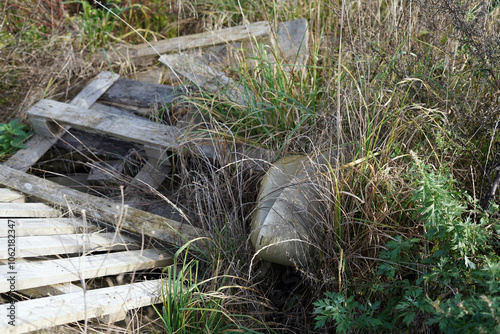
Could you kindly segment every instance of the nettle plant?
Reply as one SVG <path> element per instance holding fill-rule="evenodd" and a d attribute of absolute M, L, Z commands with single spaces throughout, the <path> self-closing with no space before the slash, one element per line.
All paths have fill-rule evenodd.
<path fill-rule="evenodd" d="M 424 237 L 405 239 L 399 235 L 387 244 L 380 256 L 382 262 L 377 266 L 376 279 L 366 292 L 344 290 L 339 293 L 327 292 L 325 298 L 315 302 L 316 328 L 324 327 L 328 322 L 333 322 L 338 332 L 345 333 L 349 330 L 374 331 L 408 331 L 422 329 L 421 325 L 436 326 L 445 333 L 489 333 L 500 332 L 500 263 L 498 253 L 498 237 L 500 226 L 495 215 L 499 208 L 493 204 L 488 211 L 483 211 L 475 200 L 465 192 L 458 189 L 450 171 L 446 169 L 439 171 L 421 161 L 413 152 L 413 165 L 410 175 L 416 186 L 410 205 L 415 207 L 416 219 L 424 224 Z"/>

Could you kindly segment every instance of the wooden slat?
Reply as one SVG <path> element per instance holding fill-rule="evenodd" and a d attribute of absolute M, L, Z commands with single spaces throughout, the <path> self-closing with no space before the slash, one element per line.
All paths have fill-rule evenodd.
<path fill-rule="evenodd" d="M 30 298 L 36 298 L 63 294 L 65 293 L 82 292 L 82 288 L 70 282 L 66 282 L 68 283 L 57 284 L 50 286 L 43 286 L 35 288 L 23 289 L 17 289 L 15 290 Z M 16 270 L 19 266 L 21 264 L 29 263 L 30 261 L 26 259 L 15 259 L 15 263 L 10 263 L 6 260 L 0 262 L 7 265 L 1 267 L 0 272 L 2 272 L 5 277 L 10 277 L 7 275 L 19 275 Z M 35 260 L 30 262 L 36 262 Z M 11 270 L 7 270 L 8 267 Z M 9 264 L 10 268 L 7 266 Z M 17 276 L 16 277 L 17 282 Z"/>
<path fill-rule="evenodd" d="M 98 277 L 113 275 L 158 267 L 164 267 L 173 264 L 173 258 L 168 255 L 152 249 L 112 253 L 53 260 L 26 262 L 15 265 L 16 279 L 16 289 L 21 290 L 67 282 L 78 281 Z M 9 282 L 5 280 L 0 280 L 0 292 L 7 292 L 10 288 Z M 0 266 L 0 277 L 8 277 L 8 272 L 13 271 L 7 266 Z"/>
<path fill-rule="evenodd" d="M 0 202 L 17 203 L 24 203 L 25 201 L 25 197 L 22 193 L 16 192 L 6 188 L 0 188 Z"/>
<path fill-rule="evenodd" d="M 104 101 L 143 108 L 151 108 L 155 106 L 171 103 L 178 97 L 186 96 L 187 92 L 187 89 L 183 87 L 176 87 L 132 80 L 124 79 L 119 79 L 101 96 L 100 101 Z"/>
<path fill-rule="evenodd" d="M 148 189 L 150 187 L 157 190 L 165 179 L 167 174 L 171 173 L 171 167 L 167 165 L 156 165 L 158 164 L 153 165 L 149 160 L 141 169 L 130 183 L 130 184 L 127 188 L 129 191 L 131 186 L 134 187 L 144 188 Z"/>
<path fill-rule="evenodd" d="M 17 302 L 16 305 L 15 327 L 8 324 L 9 304 L 0 305 L 0 325 L 0 333 L 22 333 L 55 326 L 77 321 L 112 314 L 161 302 L 162 289 L 166 294 L 165 280 L 151 280 L 143 282 L 120 286 L 86 291 L 86 293 L 76 293 Z"/>
<path fill-rule="evenodd" d="M 97 233 L 95 234 L 75 234 L 65 235 L 43 236 L 31 236 L 17 237 L 15 242 L 16 250 L 16 257 L 31 257 L 51 255 L 65 254 L 95 251 L 102 251 L 111 249 L 118 250 L 127 248 L 121 238 L 113 239 L 115 235 L 112 233 Z M 0 237 L 0 259 L 8 259 L 7 237 Z M 134 248 L 130 243 L 129 248 Z"/>
<path fill-rule="evenodd" d="M 129 187 L 127 187 L 127 190 L 130 190 L 130 186 L 137 187 L 151 187 L 155 189 L 159 187 L 171 170 L 171 164 L 167 152 L 163 152 L 157 149 L 147 146 L 144 147 L 144 148 L 149 159 L 139 172 L 130 183 Z"/>
<path fill-rule="evenodd" d="M 82 233 L 86 230 L 94 231 L 97 228 L 93 225 L 85 226 L 82 220 L 67 218 L 46 218 L 32 219 L 26 218 L 24 219 L 14 219 L 15 232 L 16 236 L 31 236 L 54 235 L 63 234 Z M 7 225 L 7 219 L 0 219 L 0 237 L 8 236 L 7 235 L 9 228 Z"/>
<path fill-rule="evenodd" d="M 124 209 L 119 209 L 119 204 L 102 198 L 83 193 L 64 187 L 52 182 L 0 165 L 0 184 L 20 192 L 24 193 L 29 196 L 61 207 L 70 208 L 75 212 L 86 211 L 87 217 L 91 217 L 95 219 L 99 219 L 112 224 L 116 224 L 116 218 Z M 130 207 L 126 209 L 127 214 L 119 223 L 121 228 L 140 235 L 150 236 L 171 244 L 181 246 L 188 240 L 192 240 L 204 235 L 204 231 L 198 228 L 193 227 L 186 223 L 182 223 Z M 202 246 L 202 241 L 198 246 Z"/>
<path fill-rule="evenodd" d="M 249 158 L 255 161 L 245 160 L 246 164 L 253 166 L 260 166 L 263 161 L 270 161 L 274 159 L 275 153 L 271 151 L 253 147 L 245 144 L 238 144 L 234 146 L 232 141 L 227 141 L 218 139 L 196 138 L 183 138 L 183 132 L 179 128 L 155 123 L 140 117 L 123 115 L 108 111 L 100 111 L 71 106 L 60 102 L 45 100 L 41 100 L 28 111 L 33 126 L 38 133 L 50 136 L 60 125 L 53 126 L 53 121 L 91 132 L 95 132 L 154 147 L 163 150 L 177 150 L 181 143 L 192 147 L 193 152 L 199 151 L 200 155 L 212 161 L 218 160 L 221 165 Z"/>
<path fill-rule="evenodd" d="M 157 146 L 160 145 L 167 148 L 177 148 L 178 145 L 177 140 L 183 133 L 178 128 L 155 123 L 140 117 L 129 116 L 102 111 L 90 110 L 86 108 L 74 106 L 59 102 L 47 100 L 41 100 L 28 111 L 32 125 L 37 132 L 44 135 L 49 136 L 58 129 L 58 125 L 53 125 L 53 121 L 92 132 L 97 132 L 119 138 L 138 143 Z"/>
<path fill-rule="evenodd" d="M 71 100 L 70 104 L 76 106 L 88 108 L 94 104 L 119 78 L 119 74 L 104 71 L 99 74 L 90 84 L 85 87 Z"/>
<path fill-rule="evenodd" d="M 197 56 L 193 54 L 177 53 L 178 54 L 162 55 L 158 60 L 185 78 L 191 81 L 197 86 L 213 93 L 219 92 L 232 101 L 241 105 L 248 105 L 248 98 L 244 89 L 241 85 L 236 83 L 222 72 L 213 68 L 209 65 L 205 64 L 201 56 Z"/>
<path fill-rule="evenodd" d="M 259 36 L 270 34 L 270 26 L 268 21 L 262 21 L 249 24 L 196 34 L 188 35 L 155 42 L 152 42 L 154 49 L 145 44 L 137 48 L 137 55 L 140 57 L 155 55 L 158 53 L 163 53 L 175 51 L 180 51 L 192 48 L 197 48 L 227 43 Z"/>
<path fill-rule="evenodd" d="M 305 69 L 309 53 L 308 48 L 308 24 L 306 19 L 299 19 L 290 21 L 281 22 L 273 33 L 256 38 L 248 39 L 237 42 L 233 42 L 228 44 L 211 46 L 200 50 L 189 50 L 184 52 L 195 53 L 203 57 L 206 64 L 220 68 L 232 68 L 241 66 L 243 59 L 249 68 L 254 68 L 262 64 L 262 59 L 270 64 L 274 64 L 278 61 L 287 66 L 283 68 L 285 71 L 300 68 Z M 266 52 L 264 60 L 262 52 L 263 48 Z"/>
<path fill-rule="evenodd" d="M 270 26 L 268 21 L 261 21 L 244 25 L 196 34 L 188 35 L 150 43 L 153 47 L 146 43 L 137 45 L 132 47 L 121 46 L 112 50 L 108 50 L 105 54 L 101 53 L 95 55 L 96 60 L 101 61 L 107 60 L 116 61 L 119 59 L 132 59 L 142 57 L 146 57 L 158 55 L 158 53 L 164 53 L 187 50 L 188 49 L 204 47 L 227 43 L 270 34 Z"/>
<path fill-rule="evenodd" d="M 140 149 L 139 144 L 135 144 L 116 139 L 105 135 L 94 133 L 90 133 L 86 131 L 73 128 L 68 131 L 56 144 L 55 146 L 62 149 L 80 152 L 84 154 L 89 154 L 90 152 L 96 155 L 103 155 L 109 157 L 110 159 L 115 158 L 120 158 L 126 156 L 132 148 Z M 111 109 L 115 110 L 117 109 L 105 106 L 107 110 Z M 99 103 L 95 103 L 92 107 L 93 109 Z"/>
<path fill-rule="evenodd" d="M 51 138 L 38 134 L 34 134 L 32 138 L 25 144 L 27 148 L 18 151 L 6 161 L 3 164 L 6 166 L 22 171 L 27 171 L 34 164 L 57 142 L 58 138 Z"/>
<path fill-rule="evenodd" d="M 0 203 L 0 218 L 30 218 L 34 217 L 45 218 L 56 218 L 62 216 L 60 211 L 42 203 Z"/>
<path fill-rule="evenodd" d="M 64 131 L 58 131 L 59 136 L 51 137 L 35 134 L 26 144 L 26 149 L 22 149 L 18 151 L 8 160 L 3 164 L 9 167 L 22 171 L 26 171 L 34 164 L 55 144 Z M 78 94 L 70 103 L 75 106 L 88 107 L 95 103 L 100 96 L 119 78 L 119 75 L 108 72 L 101 72 L 97 77 Z"/>

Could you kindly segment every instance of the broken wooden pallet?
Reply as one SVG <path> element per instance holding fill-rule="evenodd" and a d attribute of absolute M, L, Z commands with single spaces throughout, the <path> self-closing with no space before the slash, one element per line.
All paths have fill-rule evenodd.
<path fill-rule="evenodd" d="M 275 153 L 268 151 L 242 144 L 234 144 L 229 141 L 190 136 L 177 127 L 160 124 L 144 118 L 132 115 L 125 115 L 109 110 L 105 111 L 86 108 L 49 100 L 41 100 L 28 111 L 31 123 L 36 133 L 48 137 L 61 136 L 65 129 L 63 125 L 99 133 L 120 139 L 148 146 L 150 150 L 155 149 L 161 155 L 167 151 L 176 151 L 181 147 L 191 148 L 193 150 L 198 150 L 201 155 L 212 161 L 218 161 L 223 165 L 236 162 L 245 158 L 264 160 L 270 159 Z"/>
<path fill-rule="evenodd" d="M 87 319 L 107 316 L 109 321 L 117 321 L 124 318 L 128 310 L 157 303 L 165 289 L 164 282 L 157 280 L 132 283 L 118 286 L 92 289 L 88 282 L 94 278 L 166 267 L 174 262 L 172 256 L 152 249 L 140 250 L 131 240 L 114 233 L 100 233 L 90 228 L 81 219 L 59 218 L 17 218 L 36 216 L 40 211 L 27 203 L 15 203 L 19 207 L 14 211 L 0 212 L 0 276 L 5 278 L 0 283 L 0 293 L 10 297 L 0 299 L 0 311 L 3 315 L 0 320 L 0 333 L 23 333 Z M 9 189 L 7 199 L 14 197 L 24 199 L 22 195 Z M 20 300 L 36 296 L 41 298 Z M 35 256 L 36 260 L 24 259 Z M 50 257 L 58 254 L 58 258 Z"/>
<path fill-rule="evenodd" d="M 113 105 L 121 107 L 132 104 L 132 111 L 143 115 L 146 108 L 152 108 L 161 101 L 166 103 L 186 94 L 185 90 L 162 85 L 146 84 L 131 80 L 119 79 L 117 75 L 109 72 L 103 72 L 86 87 L 68 104 L 49 100 L 42 100 L 30 109 L 28 113 L 36 134 L 28 141 L 26 149 L 20 150 L 3 164 L 19 171 L 27 171 L 54 145 L 62 141 L 74 146 L 86 146 L 85 136 L 77 139 L 70 131 L 71 127 L 81 130 L 80 134 L 90 133 L 119 139 L 124 143 L 130 143 L 129 150 L 141 146 L 146 152 L 146 162 L 131 184 L 135 186 L 142 185 L 158 188 L 168 170 L 168 156 L 180 148 L 188 148 L 192 154 L 197 154 L 211 161 L 216 161 L 223 166 L 240 161 L 247 166 L 260 166 L 263 162 L 273 160 L 275 153 L 242 143 L 211 138 L 207 135 L 188 133 L 178 127 L 165 125 L 113 107 Z M 106 175 L 113 175 L 113 168 L 109 168 L 100 173 L 104 179 L 109 179 Z M 90 183 L 96 182 L 95 176 L 90 176 Z M 101 101 L 104 105 L 95 101 Z"/>
<path fill-rule="evenodd" d="M 168 96 L 159 96 L 165 92 L 165 85 L 148 86 L 147 92 L 161 92 L 147 104 L 126 108 L 139 97 L 127 94 L 123 88 L 133 83 L 119 79 L 118 75 L 104 71 L 69 103 L 42 100 L 27 112 L 37 134 L 27 143 L 27 148 L 18 152 L 0 167 L 0 184 L 36 199 L 115 225 L 117 231 L 124 230 L 151 237 L 179 247 L 190 241 L 199 249 L 205 247 L 200 237 L 204 236 L 203 231 L 193 226 L 124 206 L 102 198 L 82 193 L 39 177 L 25 173 L 55 144 L 71 133 L 74 128 L 131 142 L 145 150 L 148 162 L 130 184 L 143 184 L 154 189 L 161 184 L 168 156 L 181 148 L 185 148 L 221 165 L 240 163 L 241 160 L 272 161 L 275 153 L 246 145 L 212 138 L 208 135 L 195 136 L 177 127 L 157 123 L 141 117 L 153 103 L 168 101 L 184 94 L 186 90 L 170 90 Z M 105 315 L 118 319 L 122 318 L 127 310 L 157 302 L 166 288 L 161 280 L 133 283 L 109 288 L 89 289 L 86 279 L 160 267 L 172 264 L 172 257 L 154 250 L 137 250 L 132 242 L 114 233 L 102 233 L 88 228 L 86 221 L 63 218 L 51 211 L 11 196 L 7 193 L 9 208 L 0 207 L 7 228 L 0 228 L 0 256 L 5 264 L 0 267 L 0 274 L 16 277 L 13 288 L 9 281 L 0 283 L 0 292 L 41 297 L 16 303 L 15 327 L 10 326 L 8 317 L 0 319 L 0 332 L 24 332 Z M 214 33 L 209 33 L 157 43 L 162 52 L 179 49 L 181 40 L 184 47 L 192 48 L 242 40 L 265 35 L 273 44 L 272 31 L 267 21 Z M 9 234 L 16 230 L 16 255 L 9 250 Z M 151 50 L 126 50 L 138 57 L 149 56 Z M 278 44 L 290 36 L 291 28 L 280 34 L 281 25 L 278 32 Z M 304 30 L 299 49 L 303 50 L 302 45 L 307 45 L 307 29 Z M 3 312 L 11 312 L 11 304 L 4 302 L 0 307 Z M 220 72 L 215 72 L 207 68 L 207 73 L 218 76 Z M 106 168 L 104 165 L 93 164 L 94 168 Z M 235 99 L 244 102 L 235 91 Z M 300 55 L 294 50 L 293 57 L 298 59 Z M 48 292 L 57 296 L 43 296 Z M 184 75 L 189 78 L 187 70 Z"/>
<path fill-rule="evenodd" d="M 172 245 L 182 246 L 187 241 L 197 239 L 205 234 L 201 229 L 185 224 L 133 208 L 122 207 L 118 204 L 109 200 L 80 192 L 41 178 L 0 165 L 0 184 L 11 189 L 25 194 L 35 199 L 68 209 L 78 213 L 85 212 L 86 216 L 116 225 L 118 229 L 126 230 L 135 234 L 151 237 Z M 203 247 L 201 240 L 197 245 Z"/>
<path fill-rule="evenodd" d="M 102 220 L 112 224 L 116 223 L 116 217 L 123 215 L 125 209 L 127 214 L 119 223 L 121 228 L 179 246 L 190 240 L 203 236 L 202 231 L 185 224 L 131 208 L 117 210 L 117 204 L 99 197 L 92 196 L 25 173 L 63 134 L 67 133 L 69 126 L 74 125 L 81 128 L 96 131 L 102 130 L 102 133 L 129 139 L 140 143 L 150 145 L 146 148 L 151 162 L 144 167 L 145 171 L 136 178 L 137 183 L 145 183 L 141 178 L 148 177 L 147 182 L 156 186 L 161 182 L 158 169 L 150 168 L 163 164 L 163 147 L 171 147 L 182 133 L 179 129 L 163 125 L 138 117 L 112 111 L 98 111 L 86 108 L 94 105 L 97 100 L 111 88 L 112 96 L 117 96 L 124 85 L 113 91 L 113 84 L 118 80 L 118 76 L 109 72 L 103 72 L 86 87 L 68 104 L 51 101 L 40 101 L 47 108 L 37 107 L 32 108 L 34 128 L 39 132 L 26 144 L 27 148 L 19 151 L 15 154 L 0 167 L 0 184 L 9 188 L 46 202 L 73 210 L 86 211 L 89 217 Z M 51 109 L 52 105 L 62 107 L 71 117 L 66 117 Z M 51 132 L 45 125 L 55 124 L 54 121 L 66 122 L 63 127 L 53 127 L 55 131 Z M 171 90 L 163 91 L 161 85 L 156 85 L 156 92 L 171 94 Z M 82 112 L 82 114 L 71 114 L 71 111 Z M 85 115 L 90 115 L 85 124 Z M 133 130 L 141 127 L 142 132 Z M 83 118 L 82 122 L 74 121 Z M 59 116 L 65 118 L 60 121 Z M 47 115 L 42 112 L 47 111 Z"/>

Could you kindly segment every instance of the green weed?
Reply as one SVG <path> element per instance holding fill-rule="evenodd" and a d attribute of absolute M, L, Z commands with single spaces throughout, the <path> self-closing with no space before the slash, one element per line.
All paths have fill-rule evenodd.
<path fill-rule="evenodd" d="M 218 276 L 212 277 L 200 277 L 201 270 L 199 260 L 189 260 L 188 244 L 175 252 L 174 263 L 183 262 L 180 266 L 174 265 L 166 268 L 165 289 L 162 294 L 162 309 L 155 309 L 161 320 L 167 333 L 220 333 L 235 332 L 258 333 L 241 325 L 238 318 L 256 322 L 247 315 L 239 315 L 231 312 L 231 306 L 235 298 L 228 295 L 224 291 L 234 291 L 242 288 L 234 285 L 225 286 L 223 282 L 232 280 L 233 277 Z M 186 249 L 182 261 L 178 261 L 180 256 Z"/>
<path fill-rule="evenodd" d="M 418 207 L 415 213 L 417 221 L 423 222 L 424 233 L 421 238 L 403 239 L 400 235 L 386 244 L 386 249 L 380 255 L 381 262 L 377 269 L 378 284 L 372 286 L 368 296 L 348 290 L 338 293 L 327 293 L 325 298 L 315 303 L 316 327 L 323 327 L 328 322 L 333 321 L 338 331 L 345 332 L 351 327 L 370 330 L 409 330 L 415 326 L 436 325 L 444 332 L 477 333 L 496 332 L 500 327 L 498 303 L 500 293 L 499 258 L 492 250 L 492 245 L 498 236 L 498 220 L 491 218 L 498 208 L 485 213 L 478 208 L 477 201 L 456 188 L 456 184 L 448 170 L 435 171 L 413 154 L 412 178 L 417 186 L 411 201 Z M 347 299 L 344 294 L 352 294 Z"/>
<path fill-rule="evenodd" d="M 0 157 L 14 153 L 18 149 L 25 148 L 24 141 L 31 136 L 32 132 L 27 132 L 24 125 L 20 123 L 18 119 L 15 119 L 8 123 L 4 123 L 0 124 Z"/>

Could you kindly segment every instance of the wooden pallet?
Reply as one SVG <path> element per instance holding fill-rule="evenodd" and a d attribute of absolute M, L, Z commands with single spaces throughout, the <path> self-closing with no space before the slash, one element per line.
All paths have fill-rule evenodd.
<path fill-rule="evenodd" d="M 203 234 L 201 230 L 179 222 L 131 208 L 127 208 L 106 199 L 86 194 L 42 178 L 26 173 L 51 147 L 67 133 L 72 124 L 64 124 L 60 131 L 51 135 L 38 131 L 26 145 L 27 149 L 21 150 L 0 166 L 0 183 L 4 188 L 0 189 L 0 277 L 13 279 L 2 279 L 0 283 L 0 294 L 20 301 L 15 303 L 15 316 L 8 318 L 12 308 L 11 299 L 0 297 L 0 333 L 21 333 L 97 317 L 101 320 L 116 321 L 124 319 L 127 310 L 157 303 L 165 287 L 161 280 L 137 282 L 117 286 L 92 289 L 88 284 L 89 280 L 101 277 L 161 268 L 173 264 L 172 255 L 152 249 L 140 249 L 136 243 L 118 233 L 105 233 L 81 219 L 63 217 L 60 208 L 111 224 L 118 223 L 117 231 L 128 230 L 138 235 L 149 236 L 170 244 L 179 246 Z M 76 108 L 90 108 L 118 80 L 118 76 L 104 71 L 67 105 Z M 14 257 L 11 237 L 16 232 Z M 160 159 L 161 155 L 152 154 L 154 159 Z M 26 196 L 32 201 L 27 203 Z"/>
<path fill-rule="evenodd" d="M 15 205 L 15 210 L 0 210 L 0 278 L 0 293 L 16 299 L 36 296 L 41 298 L 29 299 L 12 304 L 6 297 L 0 305 L 0 333 L 21 333 L 92 318 L 108 316 L 108 321 L 116 321 L 124 318 L 128 310 L 157 303 L 164 288 L 162 280 L 155 280 L 97 289 L 91 289 L 86 283 L 91 279 L 107 276 L 165 267 L 173 263 L 173 256 L 151 249 L 141 250 L 132 240 L 115 233 L 102 233 L 80 219 L 62 218 L 60 211 L 41 203 L 14 203 L 2 202 L 0 206 Z M 14 198 L 24 201 L 23 195 L 9 190 L 3 200 Z M 15 233 L 15 242 L 9 242 L 10 238 Z"/>

